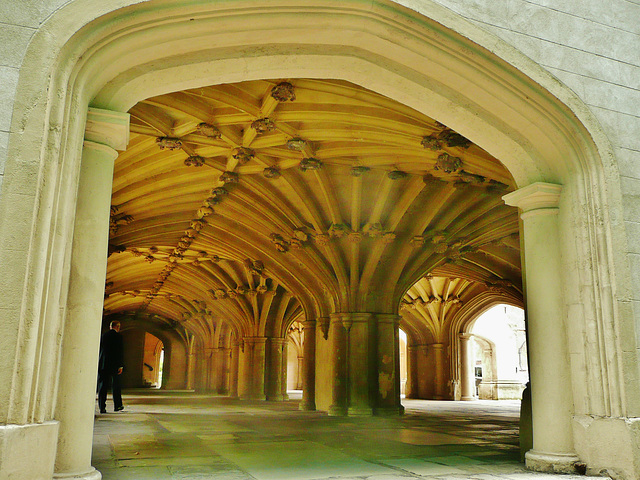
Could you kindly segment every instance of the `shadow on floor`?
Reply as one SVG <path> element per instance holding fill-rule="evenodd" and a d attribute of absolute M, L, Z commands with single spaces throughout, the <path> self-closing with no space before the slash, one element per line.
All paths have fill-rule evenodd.
<path fill-rule="evenodd" d="M 556 477 L 526 472 L 519 461 L 518 438 L 519 401 L 444 402 L 413 400 L 402 400 L 407 412 L 401 417 L 330 417 L 320 412 L 302 412 L 298 410 L 298 394 L 293 391 L 291 400 L 279 403 L 242 401 L 223 397 L 181 392 L 138 390 L 124 394 L 125 412 L 96 414 L 94 435 L 93 464 L 103 475 L 104 480 L 188 479 L 245 480 L 285 480 L 355 479 L 382 480 L 426 478 L 435 479 L 480 479 L 495 478 L 514 479 Z"/>

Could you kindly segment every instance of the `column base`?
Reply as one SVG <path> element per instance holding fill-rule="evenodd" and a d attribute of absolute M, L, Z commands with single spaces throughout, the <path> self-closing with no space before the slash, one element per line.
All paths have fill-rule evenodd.
<path fill-rule="evenodd" d="M 478 399 L 474 396 L 464 396 L 459 400 L 464 401 L 475 401 Z"/>
<path fill-rule="evenodd" d="M 347 412 L 349 416 L 373 416 L 373 408 L 369 407 L 349 407 Z"/>
<path fill-rule="evenodd" d="M 267 401 L 280 402 L 284 401 L 285 399 L 283 395 L 279 394 L 280 395 L 276 395 L 267 397 Z"/>
<path fill-rule="evenodd" d="M 52 421 L 39 424 L 15 425 L 0 425 L 0 478 L 28 479 L 33 478 L 50 478 L 54 470 L 59 426 L 58 421 Z"/>
<path fill-rule="evenodd" d="M 239 399 L 245 401 L 266 401 L 266 399 L 267 399 L 265 395 L 260 395 L 256 396 L 240 396 Z"/>
<path fill-rule="evenodd" d="M 576 472 L 575 464 L 581 460 L 574 454 L 558 454 L 539 452 L 530 449 L 525 455 L 525 462 L 526 468 L 533 471 L 549 473 L 554 473 L 575 474 Z"/>
<path fill-rule="evenodd" d="M 101 480 L 102 476 L 100 472 L 95 469 L 92 466 L 90 471 L 83 473 L 68 473 L 70 474 L 62 473 L 54 473 L 53 479 L 67 479 L 74 480 L 72 479 L 83 480 Z"/>
<path fill-rule="evenodd" d="M 304 411 L 315 411 L 316 407 L 315 402 L 311 401 L 309 402 L 301 401 L 299 404 L 299 410 Z"/>
<path fill-rule="evenodd" d="M 403 415 L 405 410 L 404 406 L 401 405 L 396 407 L 384 407 L 375 409 L 375 416 L 399 416 Z"/>
<path fill-rule="evenodd" d="M 331 405 L 329 408 L 328 413 L 329 416 L 346 416 L 347 414 L 347 408 L 342 406 Z"/>

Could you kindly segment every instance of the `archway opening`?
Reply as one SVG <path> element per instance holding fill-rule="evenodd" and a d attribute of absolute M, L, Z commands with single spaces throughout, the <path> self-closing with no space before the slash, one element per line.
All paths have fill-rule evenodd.
<path fill-rule="evenodd" d="M 366 315 L 393 315 L 398 294 L 415 278 L 430 270 L 405 296 L 402 304 L 409 346 L 420 345 L 430 367 L 422 369 L 428 397 L 456 398 L 456 371 L 450 325 L 463 303 L 492 289 L 520 301 L 521 291 L 517 211 L 503 204 L 501 196 L 515 188 L 512 176 L 498 160 L 447 126 L 376 92 L 341 80 L 299 78 L 286 80 L 262 80 L 202 87 L 145 99 L 131 108 L 131 143 L 115 162 L 105 310 L 111 314 L 142 315 L 188 341 L 190 364 L 199 374 L 196 386 L 221 393 L 235 392 L 243 398 L 282 399 L 287 388 L 302 385 L 299 364 L 303 357 L 288 328 L 296 318 L 318 318 L 316 384 L 328 386 L 315 393 L 316 406 L 325 411 L 335 406 L 332 358 L 340 347 L 331 329 L 345 328 L 344 339 L 365 335 L 350 348 L 352 353 L 371 336 L 389 334 L 364 325 Z M 375 351 L 387 348 L 394 362 L 400 345 L 382 339 Z M 361 395 L 366 404 L 380 377 L 373 375 Z M 385 381 L 385 400 L 402 394 Z M 368 352 L 353 365 L 369 362 Z M 340 403 L 355 396 L 343 392 Z M 229 361 L 236 346 L 238 362 Z M 229 339 L 234 331 L 236 345 Z"/>
<path fill-rule="evenodd" d="M 408 352 L 407 347 L 408 343 L 407 334 L 400 327 L 399 332 L 399 351 L 400 361 L 399 359 L 400 367 L 400 391 L 401 397 L 405 397 L 406 395 L 407 371 L 407 356 Z"/>
<path fill-rule="evenodd" d="M 304 354 L 303 345 L 305 340 L 304 333 L 304 328 L 300 322 L 296 321 L 291 324 L 288 330 L 287 339 L 287 371 L 286 375 L 287 381 L 287 392 L 291 398 L 300 398 L 303 387 L 303 383 L 302 379 L 303 371 Z"/>
<path fill-rule="evenodd" d="M 144 358 L 143 381 L 145 386 L 158 389 L 162 387 L 162 377 L 164 362 L 164 346 L 161 340 L 148 332 L 145 333 Z"/>
<path fill-rule="evenodd" d="M 493 400 L 512 399 L 521 399 L 523 390 L 529 380 L 524 312 L 521 308 L 505 305 L 496 305 L 479 316 L 474 322 L 470 330 L 472 347 L 476 395 L 479 399 Z"/>
<path fill-rule="evenodd" d="M 162 385 L 162 374 L 164 366 L 165 347 L 163 342 L 156 336 L 142 329 L 136 328 L 127 328 L 122 330 L 122 334 L 124 346 L 124 363 L 125 367 L 122 374 L 121 384 L 123 388 L 148 388 L 159 389 Z"/>

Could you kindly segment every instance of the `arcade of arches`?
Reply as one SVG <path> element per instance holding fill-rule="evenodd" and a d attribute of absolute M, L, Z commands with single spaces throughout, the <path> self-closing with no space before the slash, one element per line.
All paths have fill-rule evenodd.
<path fill-rule="evenodd" d="M 638 302 L 632 291 L 640 270 L 634 237 L 638 183 L 621 179 L 619 170 L 637 170 L 631 153 L 612 144 L 613 135 L 636 138 L 634 127 L 605 130 L 594 110 L 587 98 L 614 99 L 587 86 L 592 76 L 610 89 L 618 69 L 602 66 L 590 35 L 571 35 L 577 46 L 561 52 L 552 35 L 570 32 L 563 21 L 579 19 L 589 34 L 594 22 L 571 11 L 538 38 L 540 20 L 559 13 L 540 2 L 512 2 L 506 12 L 486 1 L 490 14 L 450 0 L 232 0 L 221 2 L 194 0 L 24 0 L 31 8 L 9 6 L 8 21 L 27 36 L 4 35 L 7 45 L 22 49 L 11 61 L 8 85 L 12 102 L 1 109 L 0 160 L 7 158 L 0 199 L 0 278 L 1 346 L 14 360 L 0 364 L 0 430 L 0 476 L 12 479 L 101 478 L 90 463 L 100 325 L 118 319 L 131 347 L 127 355 L 141 368 L 127 372 L 129 383 L 220 393 L 252 400 L 283 401 L 291 370 L 302 393 L 299 416 L 380 416 L 401 414 L 399 331 L 407 333 L 407 395 L 414 398 L 470 400 L 474 395 L 471 335 L 474 319 L 497 303 L 526 308 L 531 389 L 532 448 L 526 453 L 526 467 L 538 471 L 603 473 L 626 480 L 640 476 L 640 398 Z M 561 66 L 568 51 L 583 53 L 590 68 L 572 88 L 558 79 L 539 57 Z M 492 16 L 517 10 L 521 4 L 527 12 L 518 23 L 527 35 L 498 34 Z M 612 27 L 632 9 L 619 0 L 615 16 L 598 20 Z M 632 70 L 617 76 L 615 88 L 626 89 Z M 611 51 L 626 42 L 616 28 Z M 467 18 L 451 7 L 469 8 Z"/>
<path fill-rule="evenodd" d="M 224 393 L 243 398 L 282 400 L 286 395 L 287 333 L 303 330 L 310 343 L 296 340 L 303 365 L 299 383 L 305 393 L 302 408 L 326 410 L 332 414 L 399 413 L 398 325 L 408 334 L 409 374 L 406 388 L 408 397 L 441 399 L 472 398 L 473 372 L 467 364 L 468 325 L 481 310 L 501 301 L 523 306 L 517 209 L 506 205 L 501 197 L 514 189 L 514 181 L 500 162 L 445 125 L 378 94 L 344 81 L 280 79 L 199 88 L 146 99 L 131 108 L 131 141 L 115 162 L 105 305 L 105 324 L 117 317 L 125 329 L 142 321 L 172 339 L 165 385 Z"/>

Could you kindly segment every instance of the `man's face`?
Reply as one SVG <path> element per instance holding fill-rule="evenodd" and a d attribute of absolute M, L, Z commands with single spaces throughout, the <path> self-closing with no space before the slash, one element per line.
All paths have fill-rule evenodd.
<path fill-rule="evenodd" d="M 119 332 L 120 328 L 120 324 L 118 323 L 114 324 L 111 328 L 117 332 Z"/>

